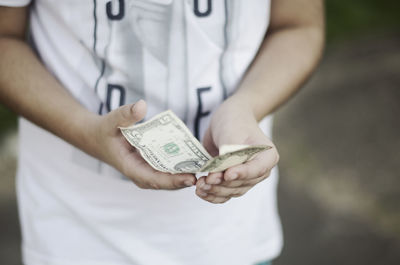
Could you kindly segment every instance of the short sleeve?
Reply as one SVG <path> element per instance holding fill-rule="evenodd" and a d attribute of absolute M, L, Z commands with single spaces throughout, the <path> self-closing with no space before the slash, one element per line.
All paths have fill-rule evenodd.
<path fill-rule="evenodd" d="M 0 6 L 18 7 L 20 7 L 28 5 L 32 0 L 0 0 Z"/>

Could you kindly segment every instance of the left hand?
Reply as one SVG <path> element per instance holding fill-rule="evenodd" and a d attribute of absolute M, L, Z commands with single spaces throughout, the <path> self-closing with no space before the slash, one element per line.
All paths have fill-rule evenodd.
<path fill-rule="evenodd" d="M 260 153 L 254 158 L 246 163 L 229 168 L 223 172 L 215 173 L 210 173 L 208 176 L 199 178 L 196 184 L 196 194 L 201 198 L 212 203 L 223 203 L 234 197 L 242 196 L 254 186 L 268 177 L 272 168 L 279 162 L 279 155 L 274 144 L 261 130 L 251 108 L 251 104 L 242 99 L 237 96 L 232 96 L 223 103 L 213 115 L 212 119 L 203 140 L 203 145 L 212 156 L 218 155 L 218 147 L 227 144 L 268 145 L 274 147 Z"/>

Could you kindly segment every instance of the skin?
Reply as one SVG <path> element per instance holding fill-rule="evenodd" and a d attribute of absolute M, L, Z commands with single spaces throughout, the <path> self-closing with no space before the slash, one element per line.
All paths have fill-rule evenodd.
<path fill-rule="evenodd" d="M 203 141 L 204 146 L 213 155 L 218 154 L 218 147 L 224 144 L 267 144 L 274 148 L 260 154 L 251 161 L 229 169 L 222 173 L 211 174 L 196 181 L 195 175 L 181 174 L 174 175 L 155 171 L 141 158 L 137 151 L 128 144 L 119 131 L 118 126 L 129 126 L 144 118 L 147 104 L 143 101 L 121 107 L 103 116 L 89 112 L 56 80 L 42 64 L 25 41 L 27 18 L 27 7 L 13 8 L 0 7 L 0 102 L 24 117 L 91 155 L 111 165 L 128 177 L 140 188 L 172 190 L 196 185 L 196 194 L 201 198 L 212 203 L 223 203 L 234 197 L 242 196 L 255 185 L 268 177 L 269 173 L 279 160 L 279 156 L 274 144 L 259 129 L 258 122 L 286 101 L 303 84 L 317 64 L 322 52 L 324 36 L 323 7 L 322 0 L 272 0 L 271 21 L 269 31 L 257 55 L 236 92 L 221 105 L 214 114 Z"/>
<path fill-rule="evenodd" d="M 207 150 L 214 155 L 218 154 L 218 147 L 225 144 L 266 144 L 274 147 L 274 148 L 260 154 L 250 161 L 244 164 L 230 168 L 222 173 L 214 173 L 199 179 L 196 184 L 196 194 L 205 200 L 214 203 L 223 203 L 234 197 L 242 196 L 253 187 L 268 177 L 272 168 L 279 162 L 279 155 L 274 144 L 262 132 L 258 126 L 258 122 L 264 117 L 272 112 L 285 102 L 296 92 L 312 73 L 321 57 L 324 44 L 324 13 L 322 0 L 271 0 L 271 19 L 269 29 L 258 53 L 236 92 L 222 104 L 213 115 L 212 120 L 204 138 L 203 143 Z"/>

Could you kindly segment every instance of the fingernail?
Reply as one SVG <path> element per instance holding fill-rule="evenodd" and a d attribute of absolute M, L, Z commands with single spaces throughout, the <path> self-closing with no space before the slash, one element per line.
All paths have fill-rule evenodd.
<path fill-rule="evenodd" d="M 184 182 L 185 186 L 189 187 L 192 186 L 193 186 L 193 182 L 189 180 L 185 180 Z"/>
<path fill-rule="evenodd" d="M 233 175 L 229 175 L 228 174 L 227 179 L 231 181 L 237 179 L 238 178 L 238 174 L 236 173 L 231 174 Z"/>
<path fill-rule="evenodd" d="M 211 185 L 207 184 L 203 184 L 205 185 L 202 185 L 201 189 L 206 190 L 210 190 L 211 189 Z"/>

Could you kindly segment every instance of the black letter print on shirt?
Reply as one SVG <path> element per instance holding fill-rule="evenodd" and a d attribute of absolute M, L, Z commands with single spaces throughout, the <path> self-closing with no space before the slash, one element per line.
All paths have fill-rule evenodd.
<path fill-rule="evenodd" d="M 212 11 L 212 0 L 194 0 L 194 14 L 199 17 L 205 17 L 210 15 Z M 207 7 L 204 11 L 200 11 L 199 8 L 199 2 L 202 1 L 207 1 Z"/>
<path fill-rule="evenodd" d="M 118 3 L 119 9 L 118 7 L 118 12 L 117 14 L 113 14 L 113 6 L 112 2 L 114 1 L 110 0 L 112 1 L 107 2 L 106 7 L 106 11 L 107 15 L 110 20 L 120 20 L 124 17 L 125 9 L 125 4 L 124 0 L 118 0 L 119 4 Z"/>
<path fill-rule="evenodd" d="M 201 118 L 202 118 L 209 115 L 210 113 L 210 111 L 203 111 L 203 106 L 202 102 L 201 95 L 203 92 L 211 90 L 211 87 L 204 87 L 202 88 L 198 88 L 197 90 L 197 94 L 198 106 L 196 116 L 195 118 L 194 129 L 195 136 L 198 140 L 199 139 L 200 129 L 200 122 Z"/>
<path fill-rule="evenodd" d="M 106 105 L 107 111 L 110 111 L 116 108 L 125 104 L 125 90 L 122 86 L 114 84 L 108 84 L 107 88 L 107 92 Z M 118 106 L 112 106 L 112 98 L 118 96 L 119 96 L 119 101 Z"/>

